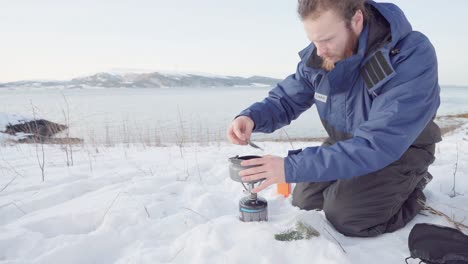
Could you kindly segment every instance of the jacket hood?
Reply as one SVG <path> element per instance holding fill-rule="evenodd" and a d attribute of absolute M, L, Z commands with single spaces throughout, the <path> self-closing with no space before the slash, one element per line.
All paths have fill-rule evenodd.
<path fill-rule="evenodd" d="M 390 31 L 389 33 L 390 39 L 383 39 L 391 43 L 391 46 L 393 46 L 400 40 L 408 35 L 412 31 L 412 27 L 402 10 L 394 4 L 390 3 L 377 3 L 373 1 L 367 1 L 366 4 L 370 14 L 369 22 L 370 26 L 369 39 L 374 38 L 380 35 L 378 31 L 383 29 L 386 31 Z M 371 46 L 368 46 L 368 50 L 372 48 Z"/>

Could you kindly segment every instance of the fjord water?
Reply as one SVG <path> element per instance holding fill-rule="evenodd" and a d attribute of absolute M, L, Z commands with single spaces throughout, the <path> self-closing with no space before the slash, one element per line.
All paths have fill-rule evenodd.
<path fill-rule="evenodd" d="M 30 117 L 34 115 L 53 121 L 61 123 L 67 122 L 65 116 L 69 116 L 70 136 L 79 137 L 99 143 L 110 141 L 117 143 L 124 141 L 129 142 L 138 142 L 144 140 L 153 140 L 157 138 L 163 143 L 181 141 L 207 141 L 224 140 L 226 127 L 239 112 L 253 103 L 266 97 L 270 87 L 231 87 L 187 88 L 117 88 L 61 89 L 53 88 L 21 89 L 12 87 L 8 89 L 0 89 L 0 112 L 19 114 Z M 301 138 L 322 137 L 326 135 L 322 127 L 314 106 L 289 126 L 271 135 L 260 134 L 254 135 L 255 139 Z M 437 115 L 455 114 L 468 112 L 468 88 L 460 87 L 442 87 L 441 92 L 442 103 Z"/>

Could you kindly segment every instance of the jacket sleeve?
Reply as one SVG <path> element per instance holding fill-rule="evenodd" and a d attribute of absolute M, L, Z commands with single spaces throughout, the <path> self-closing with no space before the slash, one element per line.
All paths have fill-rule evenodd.
<path fill-rule="evenodd" d="M 401 53 L 394 63 L 396 74 L 393 78 L 383 85 L 379 95 L 374 99 L 366 122 L 362 123 L 354 132 L 352 138 L 327 147 L 310 147 L 303 150 L 291 151 L 285 159 L 286 182 L 319 182 L 350 178 L 370 173 L 383 168 L 400 158 L 434 117 L 440 104 L 438 78 L 437 61 L 434 49 L 427 38 L 423 37 L 419 42 L 405 50 L 402 48 Z"/>
<path fill-rule="evenodd" d="M 260 102 L 255 103 L 248 108 L 241 112 L 238 116 L 249 116 L 255 123 L 254 132 L 270 133 L 282 127 L 291 123 L 291 121 L 296 119 L 299 115 L 312 106 L 314 99 L 314 91 L 313 86 L 308 79 L 304 71 L 304 66 L 302 60 L 297 67 L 296 73 L 291 75 L 276 85 L 276 87 L 271 90 L 267 98 Z"/>

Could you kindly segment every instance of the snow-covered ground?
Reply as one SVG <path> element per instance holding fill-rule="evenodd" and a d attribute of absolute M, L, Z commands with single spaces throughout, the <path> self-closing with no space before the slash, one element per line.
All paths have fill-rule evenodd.
<path fill-rule="evenodd" d="M 264 154 L 250 147 L 215 143 L 203 146 L 197 145 L 154 147 L 138 145 L 107 147 L 86 145 L 74 146 L 73 153 L 74 166 L 67 167 L 65 151 L 58 145 L 45 145 L 45 181 L 42 182 L 38 159 L 42 160 L 41 148 L 34 145 L 0 145 L 0 263 L 213 263 L 404 263 L 404 258 L 408 256 L 407 239 L 412 226 L 420 222 L 450 225 L 444 218 L 432 215 L 420 215 L 402 230 L 374 238 L 349 238 L 338 233 L 327 221 L 321 211 L 300 211 L 291 205 L 291 197 L 285 198 L 275 193 L 275 188 L 271 187 L 261 193 L 269 202 L 269 222 L 243 223 L 238 220 L 238 201 L 243 195 L 243 187 L 229 178 L 227 159 L 233 155 Z M 430 169 L 435 178 L 426 189 L 429 205 L 460 221 L 468 218 L 468 124 L 446 136 L 436 149 L 437 160 Z M 274 239 L 275 234 L 294 226 L 299 219 L 320 231 L 320 237 L 290 242 L 281 242 Z M 284 156 L 291 147 L 290 143 L 260 142 L 268 154 Z M 460 195 L 450 198 L 457 155 L 456 190 Z M 319 144 L 294 142 L 294 149 Z"/>

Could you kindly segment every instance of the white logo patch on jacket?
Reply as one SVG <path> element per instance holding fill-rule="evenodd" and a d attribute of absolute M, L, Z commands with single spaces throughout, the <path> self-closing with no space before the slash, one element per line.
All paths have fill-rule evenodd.
<path fill-rule="evenodd" d="M 327 102 L 327 97 L 328 99 L 327 95 L 322 94 L 315 92 L 314 98 L 316 98 L 314 99 L 322 102 L 325 103 Z"/>

